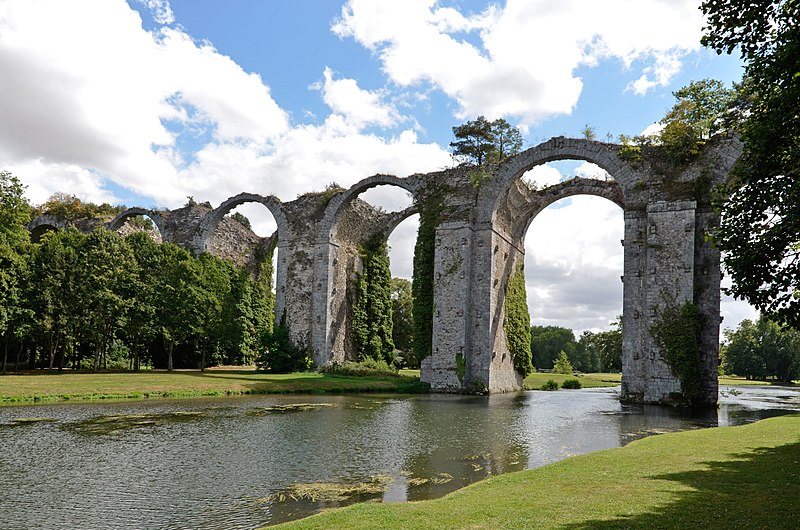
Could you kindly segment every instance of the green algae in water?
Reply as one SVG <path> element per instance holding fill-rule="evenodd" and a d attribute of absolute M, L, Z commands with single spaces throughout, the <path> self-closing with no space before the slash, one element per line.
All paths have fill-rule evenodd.
<path fill-rule="evenodd" d="M 350 483 L 340 482 L 325 482 L 299 483 L 293 484 L 284 492 L 262 499 L 262 501 L 269 502 L 306 501 L 328 503 L 336 503 L 366 497 L 382 495 L 393 481 L 393 477 L 389 475 L 376 475 L 363 482 Z"/>
<path fill-rule="evenodd" d="M 167 425 L 171 423 L 191 420 L 206 415 L 202 412 L 184 411 L 178 411 L 170 413 L 154 414 L 132 414 L 101 416 L 69 424 L 65 427 L 81 434 L 92 435 L 109 435 L 140 428 Z"/>
<path fill-rule="evenodd" d="M 28 418 L 16 418 L 11 420 L 7 425 L 12 427 L 45 423 L 49 423 L 56 422 L 56 420 L 52 418 L 40 417 L 30 417 Z"/>
<path fill-rule="evenodd" d="M 248 414 L 253 415 L 280 414 L 287 413 L 317 410 L 336 407 L 336 405 L 332 403 L 295 403 L 297 404 L 276 405 L 265 407 L 261 407 L 248 411 Z"/>

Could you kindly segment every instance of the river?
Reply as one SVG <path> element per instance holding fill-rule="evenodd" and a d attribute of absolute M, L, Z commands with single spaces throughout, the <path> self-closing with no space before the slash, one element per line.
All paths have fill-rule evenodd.
<path fill-rule="evenodd" d="M 573 455 L 614 447 L 651 434 L 706 427 L 735 425 L 800 410 L 800 392 L 784 387 L 722 387 L 719 408 L 702 414 L 667 408 L 620 405 L 617 388 L 546 392 L 538 391 L 482 397 L 439 395 L 391 396 L 365 395 L 331 396 L 267 396 L 100 403 L 74 403 L 0 408 L 0 527 L 8 529 L 147 528 L 248 529 L 302 517 L 328 507 L 366 500 L 390 502 L 434 498 L 491 475 L 536 467 Z"/>

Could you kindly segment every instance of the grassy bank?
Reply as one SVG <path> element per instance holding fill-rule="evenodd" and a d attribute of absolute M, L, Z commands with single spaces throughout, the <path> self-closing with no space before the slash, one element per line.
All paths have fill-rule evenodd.
<path fill-rule="evenodd" d="M 378 392 L 407 393 L 424 391 L 428 389 L 419 383 L 419 379 L 408 375 L 349 376 L 313 373 L 271 374 L 260 373 L 254 370 L 209 370 L 204 372 L 188 371 L 150 371 L 114 373 L 94 373 L 56 372 L 0 376 L 0 403 L 13 403 L 20 404 L 45 401 L 207 396 L 248 394 Z"/>
<path fill-rule="evenodd" d="M 747 426 L 707 429 L 655 436 L 636 441 L 625 447 L 570 458 L 538 469 L 493 477 L 436 500 L 395 504 L 364 503 L 328 512 L 282 526 L 288 528 L 577 528 L 585 529 L 630 528 L 792 528 L 797 526 L 797 510 L 800 497 L 800 415 L 768 419 Z"/>

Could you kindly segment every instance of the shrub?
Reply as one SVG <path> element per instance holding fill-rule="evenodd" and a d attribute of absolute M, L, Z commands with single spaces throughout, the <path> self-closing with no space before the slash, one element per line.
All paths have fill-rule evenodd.
<path fill-rule="evenodd" d="M 272 333 L 265 331 L 264 349 L 256 361 L 257 368 L 261 371 L 272 373 L 289 373 L 299 371 L 306 371 L 312 368 L 314 363 L 307 349 L 296 344 L 291 339 L 287 328 L 283 322 L 276 327 Z"/>
<path fill-rule="evenodd" d="M 552 379 L 550 379 L 539 388 L 542 390 L 550 391 L 553 390 L 558 390 L 559 386 L 557 382 Z"/>
<path fill-rule="evenodd" d="M 578 389 L 582 388 L 581 382 L 576 378 L 570 378 L 572 379 L 567 379 L 562 382 L 561 387 L 564 389 Z"/>

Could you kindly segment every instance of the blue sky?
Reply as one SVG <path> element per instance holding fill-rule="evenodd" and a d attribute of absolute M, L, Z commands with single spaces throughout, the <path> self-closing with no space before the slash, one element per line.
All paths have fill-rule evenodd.
<path fill-rule="evenodd" d="M 30 201 L 40 203 L 56 191 L 72 193 L 86 200 L 148 206 L 178 207 L 190 196 L 215 205 L 242 191 L 274 195 L 286 201 L 335 181 L 346 187 L 376 172 L 402 175 L 450 166 L 451 127 L 480 115 L 503 117 L 523 130 L 527 147 L 557 135 L 577 136 L 588 123 L 601 139 L 641 133 L 660 119 L 673 103 L 671 92 L 693 80 L 712 77 L 728 83 L 741 77 L 741 66 L 735 58 L 718 56 L 698 46 L 702 24 L 697 1 L 671 0 L 510 0 L 506 1 L 256 0 L 76 0 L 0 0 L 0 153 L 0 167 L 11 170 L 27 184 Z M 604 329 L 621 309 L 621 212 L 602 199 L 580 197 L 548 209 L 534 222 L 526 240 L 529 302 L 535 323 L 566 325 L 575 329 Z M 391 240 L 394 274 L 408 277 L 416 222 L 412 219 L 398 227 Z M 593 176 L 598 170 L 582 163 L 545 166 L 528 176 L 541 184 L 553 183 L 576 172 Z M 381 188 L 366 199 L 390 208 L 408 200 L 395 190 Z M 257 207 L 241 207 L 264 236 L 274 225 L 268 214 Z M 754 313 L 742 303 L 725 301 L 726 326 Z"/>

